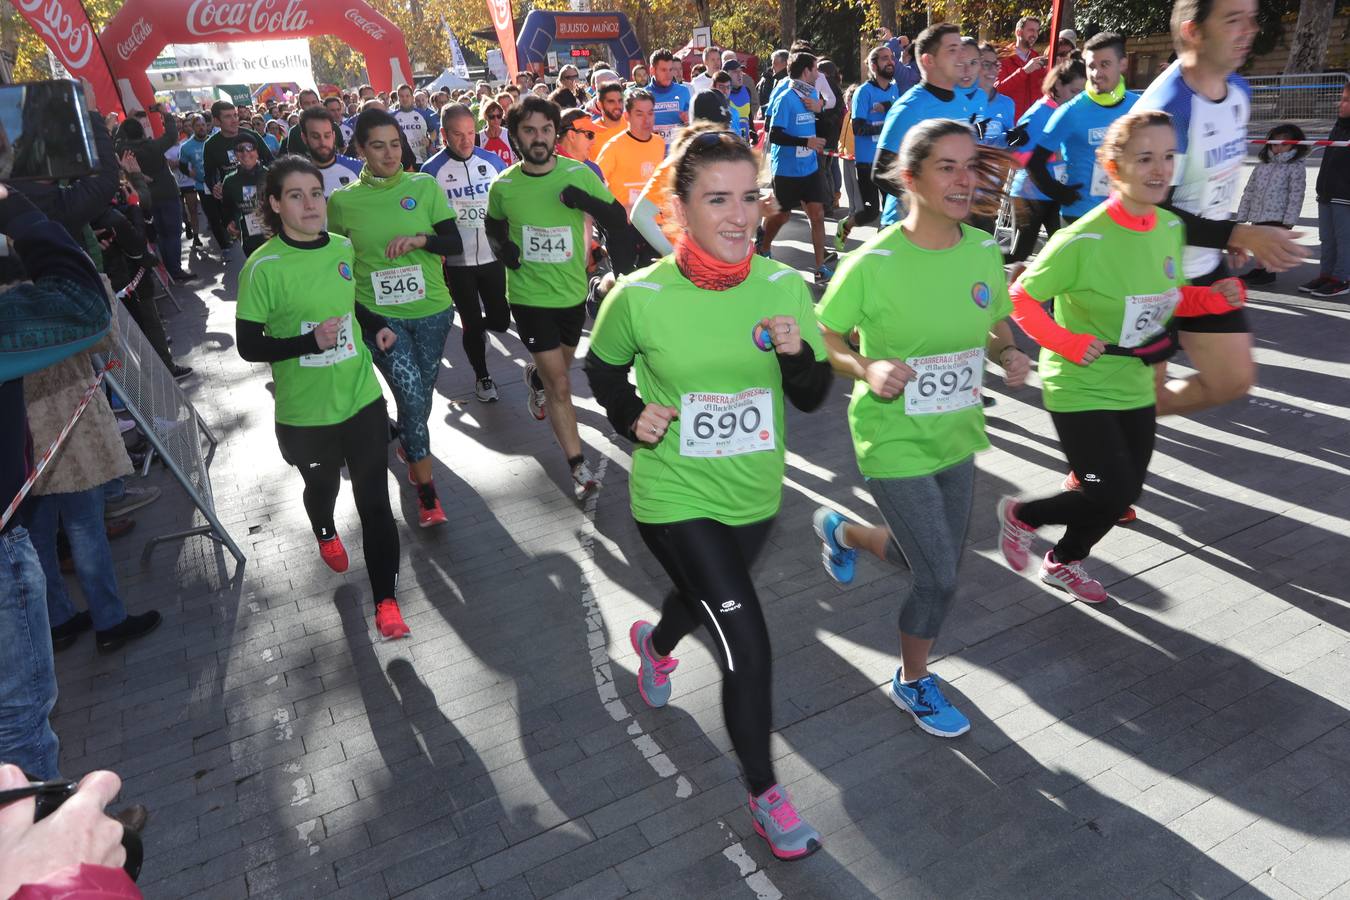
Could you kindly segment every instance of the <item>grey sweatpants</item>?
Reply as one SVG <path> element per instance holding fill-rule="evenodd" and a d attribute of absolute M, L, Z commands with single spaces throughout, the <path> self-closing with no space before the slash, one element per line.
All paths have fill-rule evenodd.
<path fill-rule="evenodd" d="M 898 629 L 905 634 L 924 639 L 936 639 L 957 588 L 957 572 L 972 505 L 975 465 L 973 456 L 960 463 L 930 475 L 905 478 L 868 478 L 867 484 L 895 542 L 905 557 L 913 576 L 910 592 L 901 604 Z"/>

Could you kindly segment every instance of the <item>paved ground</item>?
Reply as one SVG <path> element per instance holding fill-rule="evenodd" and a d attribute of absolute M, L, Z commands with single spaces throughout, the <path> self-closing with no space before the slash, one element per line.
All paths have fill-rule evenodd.
<path fill-rule="evenodd" d="M 494 407 L 477 404 L 455 332 L 432 419 L 437 478 L 452 522 L 430 533 L 415 529 L 415 504 L 391 464 L 404 556 L 401 601 L 414 637 L 391 646 L 374 642 L 354 509 L 345 491 L 338 512 L 354 568 L 338 577 L 321 565 L 300 504 L 300 483 L 276 452 L 266 367 L 244 364 L 233 350 L 233 274 L 204 287 L 170 320 L 178 349 L 198 371 L 189 391 L 222 440 L 212 470 L 220 515 L 250 557 L 242 569 L 200 537 L 160 547 L 142 568 L 144 537 L 184 526 L 192 508 L 161 469 L 150 475 L 167 493 L 116 546 L 121 583 L 131 609 L 161 608 L 167 621 L 157 634 L 117 655 L 97 658 L 88 639 L 58 658 L 62 693 L 56 718 L 67 775 L 110 766 L 125 777 L 125 797 L 152 806 L 143 883 L 148 897 L 658 897 L 1350 896 L 1350 405 L 1346 405 L 1348 304 L 1308 300 L 1291 289 L 1312 274 L 1308 265 L 1252 299 L 1262 383 L 1249 400 L 1190 420 L 1164 422 L 1138 524 L 1108 535 L 1092 565 L 1118 600 L 1090 609 L 1008 570 L 996 556 L 993 506 L 999 494 L 1052 491 L 1064 467 L 1037 391 L 996 388 L 960 590 L 934 665 L 975 725 L 965 738 L 944 742 L 921 733 L 882 693 L 895 664 L 897 603 L 908 574 L 865 560 L 848 590 L 827 580 L 808 521 L 822 501 L 876 521 L 846 437 L 843 382 L 821 412 L 791 415 L 783 512 L 757 573 L 774 641 L 777 773 L 827 843 L 807 862 L 777 863 L 750 830 L 719 706 L 718 674 L 706 643 L 686 641 L 670 707 L 652 712 L 637 697 L 627 626 L 658 607 L 667 582 L 637 536 L 627 508 L 627 454 L 592 401 L 582 400 L 581 433 L 603 471 L 604 489 L 584 510 L 570 499 L 562 453 L 523 407 L 521 346 L 510 336 L 490 359 L 504 396 Z"/>

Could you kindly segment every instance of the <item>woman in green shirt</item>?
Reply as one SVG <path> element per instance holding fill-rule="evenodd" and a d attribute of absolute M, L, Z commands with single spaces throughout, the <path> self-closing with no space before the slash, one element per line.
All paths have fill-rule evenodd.
<path fill-rule="evenodd" d="M 460 255 L 463 244 L 445 193 L 432 175 L 403 171 L 403 137 L 396 118 L 384 110 L 370 108 L 356 118 L 353 139 L 366 163 L 358 179 L 331 193 L 328 209 L 328 229 L 349 238 L 355 250 L 355 279 L 357 302 L 384 317 L 399 339 L 387 353 L 367 340 L 373 359 L 394 395 L 399 421 L 400 456 L 409 466 L 409 480 L 417 489 L 420 525 L 427 528 L 447 521 L 434 486 L 428 424 L 445 342 L 453 321 L 450 295 L 442 271 L 442 257 Z"/>
<path fill-rule="evenodd" d="M 1040 564 L 1039 579 L 1087 603 L 1101 603 L 1109 598 L 1104 586 L 1085 572 L 1081 563 L 1141 494 L 1155 439 L 1156 393 L 1153 365 L 1168 358 L 1176 345 L 1172 317 L 1229 313 L 1246 300 L 1240 279 L 1226 278 L 1209 287 L 1186 286 L 1181 267 L 1186 232 L 1179 217 L 1160 207 L 1172 183 L 1177 142 L 1170 115 L 1150 110 L 1129 113 L 1113 122 L 1097 151 L 1097 162 L 1111 181 L 1110 198 L 1058 232 L 1013 287 L 1014 316 L 1024 331 L 1042 345 L 1039 366 L 1045 403 L 1079 487 L 1022 503 L 1006 496 L 998 505 L 1002 555 L 1015 571 L 1026 569 L 1033 531 L 1049 524 L 1066 525 L 1064 533 Z M 1054 298 L 1053 321 L 1040 303 Z"/>
<path fill-rule="evenodd" d="M 882 560 L 897 547 L 914 575 L 911 587 L 899 610 L 899 636 L 902 664 L 894 673 L 889 695 L 925 732 L 951 738 L 969 731 L 969 719 L 949 703 L 926 664 L 956 590 L 958 567 L 972 505 L 976 453 L 987 448 L 981 388 L 986 357 L 1002 366 L 1008 387 L 1023 385 L 1031 365 L 1015 344 L 1007 320 L 1011 310 L 999 247 L 991 234 L 966 224 L 978 186 L 994 180 L 993 154 L 980 148 L 970 126 L 951 119 L 931 119 L 907 132 L 890 176 L 909 194 L 909 213 L 848 256 L 828 288 L 817 311 L 834 371 L 855 380 L 848 418 L 859 466 L 886 526 L 866 527 L 822 506 L 812 522 L 823 543 L 825 568 L 841 584 L 853 580 L 856 548 L 866 549 Z M 859 340 L 856 351 L 846 338 L 856 330 Z"/>
<path fill-rule="evenodd" d="M 702 625 L 712 634 L 722 672 L 724 720 L 747 781 L 752 825 L 780 859 L 798 859 L 820 848 L 820 834 L 799 817 L 775 777 L 770 754 L 772 658 L 766 624 L 749 570 L 766 542 L 781 501 L 785 461 L 784 398 L 805 411 L 819 407 L 832 381 L 805 284 L 796 271 L 753 253 L 753 240 L 759 220 L 759 157 L 738 135 L 710 130 L 689 139 L 670 161 L 672 217 L 683 233 L 671 256 L 621 279 L 606 299 L 594 328 L 585 367 L 594 395 L 615 427 L 635 443 L 630 488 L 632 511 L 642 538 L 674 583 L 657 624 L 635 621 L 629 635 L 639 659 L 639 691 L 647 704 L 660 707 L 669 700 L 676 643 Z M 636 367 L 637 389 L 627 376 Z"/>
<path fill-rule="evenodd" d="M 362 529 L 363 552 L 376 606 L 375 625 L 385 639 L 408 635 L 395 595 L 400 555 L 398 532 L 391 512 L 386 475 L 387 416 L 385 402 L 374 374 L 368 344 L 388 353 L 398 340 L 383 318 L 355 302 L 351 242 L 324 231 L 325 205 L 321 173 L 308 159 L 285 155 L 267 173 L 261 215 L 272 237 L 250 256 L 240 274 L 236 345 L 244 360 L 270 363 L 275 387 L 276 431 L 283 458 L 298 469 L 305 484 L 303 501 L 325 563 L 337 573 L 348 569 L 349 558 L 335 527 L 334 510 L 344 465 L 348 470 Z"/>

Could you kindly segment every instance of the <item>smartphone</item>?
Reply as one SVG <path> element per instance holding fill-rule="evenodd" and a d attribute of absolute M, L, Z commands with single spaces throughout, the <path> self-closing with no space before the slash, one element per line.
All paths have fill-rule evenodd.
<path fill-rule="evenodd" d="M 89 175 L 96 171 L 99 161 L 94 145 L 83 90 L 77 82 L 68 80 L 53 80 L 40 82 L 0 85 L 0 180 L 69 179 Z"/>

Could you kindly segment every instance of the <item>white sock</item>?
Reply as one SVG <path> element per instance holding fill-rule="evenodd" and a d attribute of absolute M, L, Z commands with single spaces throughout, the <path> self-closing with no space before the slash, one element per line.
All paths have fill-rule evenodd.
<path fill-rule="evenodd" d="M 841 520 L 835 527 L 833 536 L 835 541 L 840 547 L 851 548 L 845 539 L 845 529 L 848 522 Z"/>

